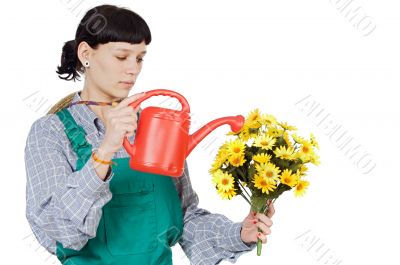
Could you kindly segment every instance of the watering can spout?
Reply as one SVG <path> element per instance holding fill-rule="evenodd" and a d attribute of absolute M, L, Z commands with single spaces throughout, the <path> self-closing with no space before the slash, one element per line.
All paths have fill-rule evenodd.
<path fill-rule="evenodd" d="M 232 131 L 236 133 L 240 131 L 243 126 L 245 118 L 241 115 L 236 115 L 238 116 L 231 116 L 219 118 L 212 121 L 208 123 L 191 135 L 190 134 L 187 152 L 186 156 L 188 156 L 191 152 L 197 145 L 200 142 L 211 132 L 220 126 L 225 124 L 229 124 L 230 126 Z"/>

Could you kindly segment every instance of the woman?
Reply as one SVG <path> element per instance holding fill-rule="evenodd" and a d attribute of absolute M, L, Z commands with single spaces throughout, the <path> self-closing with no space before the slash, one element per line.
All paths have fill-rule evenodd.
<path fill-rule="evenodd" d="M 76 81 L 82 73 L 85 77 L 83 89 L 70 95 L 54 107 L 49 114 L 34 122 L 29 133 L 25 150 L 27 178 L 27 201 L 26 216 L 37 239 L 48 251 L 56 255 L 62 264 L 172 264 L 171 246 L 179 242 L 192 264 L 217 264 L 223 259 L 234 261 L 243 253 L 253 249 L 258 238 L 264 242 L 272 224 L 271 218 L 274 212 L 272 203 L 267 215 L 249 213 L 242 223 L 234 223 L 222 215 L 211 213 L 198 207 L 198 198 L 191 186 L 186 162 L 184 173 L 180 179 L 144 173 L 131 169 L 128 164 L 129 157 L 122 145 L 125 135 L 133 142 L 140 110 L 131 108 L 129 104 L 142 97 L 143 93 L 128 96 L 141 70 L 147 46 L 152 40 L 148 25 L 140 16 L 130 10 L 110 5 L 102 5 L 88 11 L 77 28 L 75 39 L 66 43 L 63 48 L 61 62 L 57 72 L 62 79 Z"/>

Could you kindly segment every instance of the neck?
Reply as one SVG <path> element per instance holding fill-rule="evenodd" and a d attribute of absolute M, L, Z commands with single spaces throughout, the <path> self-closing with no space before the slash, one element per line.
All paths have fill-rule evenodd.
<path fill-rule="evenodd" d="M 90 89 L 86 86 L 85 85 L 80 94 L 82 100 L 87 100 L 99 102 L 110 102 L 120 99 L 107 94 L 100 91 L 95 91 L 94 89 Z"/>
<path fill-rule="evenodd" d="M 99 90 L 95 91 L 90 89 L 86 86 L 84 86 L 84 87 L 80 93 L 80 95 L 81 99 L 87 101 L 87 100 L 99 102 L 111 102 L 118 99 L 103 93 L 102 94 Z M 110 106 L 103 106 L 89 105 L 88 107 L 104 122 L 104 115 L 105 111 L 112 107 Z"/>

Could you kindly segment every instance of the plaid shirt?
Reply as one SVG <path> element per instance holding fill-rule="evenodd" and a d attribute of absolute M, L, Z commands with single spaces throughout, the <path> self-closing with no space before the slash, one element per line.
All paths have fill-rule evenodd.
<path fill-rule="evenodd" d="M 54 254 L 56 249 L 56 241 L 61 242 L 64 247 L 79 250 L 84 247 L 88 240 L 96 236 L 97 229 L 102 213 L 102 207 L 113 198 L 109 188 L 109 183 L 113 176 L 113 172 L 109 170 L 109 176 L 105 182 L 98 177 L 90 159 L 80 171 L 74 171 L 77 158 L 64 131 L 64 126 L 55 113 L 37 119 L 32 125 L 26 141 L 25 154 L 25 164 L 27 177 L 26 196 L 26 216 L 33 232 L 40 244 L 46 248 L 49 252 Z M 239 256 L 245 252 L 250 251 L 255 247 L 255 243 L 248 245 L 241 240 L 240 235 L 242 223 L 234 223 L 223 215 L 211 213 L 207 210 L 198 208 L 198 196 L 192 188 L 186 160 L 184 174 L 179 178 L 173 178 L 180 198 L 184 216 L 184 231 L 179 243 L 192 264 L 217 264 L 222 260 L 236 261 Z M 75 105 L 69 108 L 71 114 L 76 121 L 86 131 L 86 138 L 93 148 L 98 148 L 104 136 L 105 130 L 104 124 L 87 105 Z M 129 156 L 123 147 L 114 154 L 114 158 L 123 158 Z M 74 97 L 73 102 L 81 100 L 78 91 Z"/>

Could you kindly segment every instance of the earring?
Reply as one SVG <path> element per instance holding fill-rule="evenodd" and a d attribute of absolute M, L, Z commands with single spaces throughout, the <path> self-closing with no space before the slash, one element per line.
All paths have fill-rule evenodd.
<path fill-rule="evenodd" d="M 85 61 L 84 64 L 85 67 L 89 67 L 89 61 Z"/>

